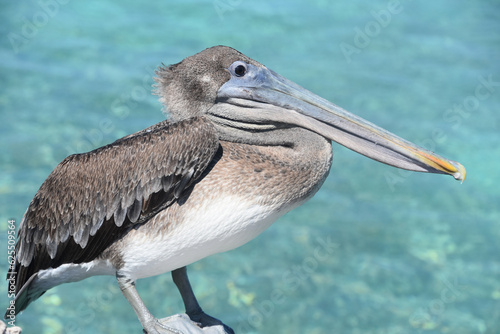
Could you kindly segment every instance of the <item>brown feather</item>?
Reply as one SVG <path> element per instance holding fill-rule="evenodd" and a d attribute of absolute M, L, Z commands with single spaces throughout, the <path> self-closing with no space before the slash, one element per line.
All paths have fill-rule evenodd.
<path fill-rule="evenodd" d="M 132 226 L 145 223 L 156 214 L 174 202 L 182 192 L 196 182 L 213 158 L 219 146 L 218 137 L 212 124 L 203 117 L 195 117 L 177 123 L 161 122 L 149 128 L 125 137 L 110 144 L 87 153 L 71 155 L 60 163 L 44 182 L 32 201 L 21 223 L 16 248 L 16 267 L 7 277 L 16 277 L 16 292 L 20 291 L 30 278 L 39 271 L 48 268 L 55 268 L 65 263 L 80 263 L 92 261 L 115 241 L 128 232 Z M 17 307 L 18 312 L 27 306 L 28 302 Z"/>

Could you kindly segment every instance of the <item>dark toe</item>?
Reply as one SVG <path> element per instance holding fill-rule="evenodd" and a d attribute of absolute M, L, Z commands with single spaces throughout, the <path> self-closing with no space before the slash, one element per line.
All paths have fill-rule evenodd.
<path fill-rule="evenodd" d="M 192 321 L 199 323 L 202 327 L 208 327 L 220 325 L 223 326 L 224 329 L 227 334 L 234 334 L 234 333 L 233 329 L 226 325 L 221 321 L 220 320 L 210 316 L 202 311 L 197 311 L 199 312 L 194 312 L 188 313 L 188 315 Z"/>

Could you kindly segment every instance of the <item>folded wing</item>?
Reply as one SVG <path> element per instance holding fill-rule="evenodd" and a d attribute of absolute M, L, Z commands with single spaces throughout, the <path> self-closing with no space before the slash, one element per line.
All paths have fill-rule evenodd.
<path fill-rule="evenodd" d="M 146 224 L 150 218 L 173 203 L 200 178 L 214 157 L 219 147 L 218 137 L 212 124 L 202 116 L 174 123 L 165 121 L 87 153 L 72 155 L 61 162 L 44 182 L 30 204 L 20 225 L 16 250 L 16 266 L 7 276 L 16 278 L 16 294 L 22 293 L 23 288 L 38 271 L 48 268 L 55 268 L 65 263 L 82 263 L 92 261 L 108 246 L 138 224 Z M 16 313 L 25 308 L 31 300 L 16 305 Z"/>

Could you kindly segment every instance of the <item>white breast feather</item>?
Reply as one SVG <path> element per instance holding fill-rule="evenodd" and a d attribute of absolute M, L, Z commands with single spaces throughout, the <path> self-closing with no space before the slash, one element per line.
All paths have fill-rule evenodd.
<path fill-rule="evenodd" d="M 259 205 L 257 199 L 250 202 L 246 199 L 237 198 L 233 195 L 229 195 L 214 201 L 202 201 L 207 204 L 193 210 L 188 210 L 185 220 L 164 234 L 159 233 L 155 235 L 148 234 L 148 229 L 146 225 L 128 237 L 122 254 L 125 267 L 120 271 L 135 279 L 153 276 L 185 266 L 213 254 L 233 249 L 242 245 L 254 238 L 266 229 L 278 218 L 298 205 L 298 204 L 279 210 L 272 207 Z M 161 220 L 166 218 L 160 213 L 153 220 Z M 167 220 L 161 223 L 168 224 Z"/>

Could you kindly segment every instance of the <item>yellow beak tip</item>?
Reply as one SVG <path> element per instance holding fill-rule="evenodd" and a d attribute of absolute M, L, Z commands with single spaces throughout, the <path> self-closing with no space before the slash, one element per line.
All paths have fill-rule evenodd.
<path fill-rule="evenodd" d="M 457 162 L 453 162 L 454 167 L 456 168 L 456 172 L 452 174 L 455 179 L 461 181 L 462 184 L 466 177 L 466 171 L 465 167 L 461 164 Z"/>

